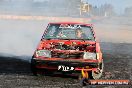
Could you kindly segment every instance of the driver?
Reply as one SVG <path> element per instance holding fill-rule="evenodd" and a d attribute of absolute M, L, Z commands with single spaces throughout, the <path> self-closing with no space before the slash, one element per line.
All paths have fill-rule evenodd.
<path fill-rule="evenodd" d="M 67 37 L 63 34 L 63 31 L 61 29 L 57 35 L 57 38 L 63 37 Z"/>
<path fill-rule="evenodd" d="M 77 28 L 75 32 L 76 33 L 76 37 L 80 39 L 82 39 L 86 38 L 85 32 L 84 34 L 81 28 Z"/>

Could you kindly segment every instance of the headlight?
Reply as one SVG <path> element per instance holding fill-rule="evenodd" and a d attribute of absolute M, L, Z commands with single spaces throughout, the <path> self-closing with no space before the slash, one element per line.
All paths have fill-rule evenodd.
<path fill-rule="evenodd" d="M 84 52 L 83 59 L 89 59 L 96 60 L 96 53 L 86 52 Z"/>
<path fill-rule="evenodd" d="M 37 51 L 36 52 L 36 56 L 48 57 L 51 58 L 51 51 L 47 50 L 39 50 Z"/>

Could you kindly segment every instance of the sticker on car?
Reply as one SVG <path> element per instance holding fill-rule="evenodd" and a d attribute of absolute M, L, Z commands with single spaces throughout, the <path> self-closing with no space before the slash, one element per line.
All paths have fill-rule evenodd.
<path fill-rule="evenodd" d="M 61 65 L 59 65 L 58 68 L 59 71 L 72 71 L 76 68 L 73 67 Z"/>

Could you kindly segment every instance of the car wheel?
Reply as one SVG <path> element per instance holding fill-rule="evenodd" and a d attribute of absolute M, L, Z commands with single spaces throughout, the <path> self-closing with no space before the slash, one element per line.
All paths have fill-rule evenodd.
<path fill-rule="evenodd" d="M 31 59 L 31 70 L 33 74 L 33 75 L 37 76 L 38 74 L 37 73 L 37 69 L 35 64 L 35 60 Z"/>
<path fill-rule="evenodd" d="M 100 63 L 98 68 L 98 72 L 92 71 L 91 74 L 92 79 L 97 79 L 101 78 L 104 68 L 104 63 L 102 63 L 104 62 Z"/>

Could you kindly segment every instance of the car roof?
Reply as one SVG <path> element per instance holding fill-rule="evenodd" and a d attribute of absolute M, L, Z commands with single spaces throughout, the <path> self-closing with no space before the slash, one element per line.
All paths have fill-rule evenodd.
<path fill-rule="evenodd" d="M 93 24 L 82 23 L 76 22 L 52 22 L 48 24 L 78 24 L 90 26 L 93 26 Z"/>

